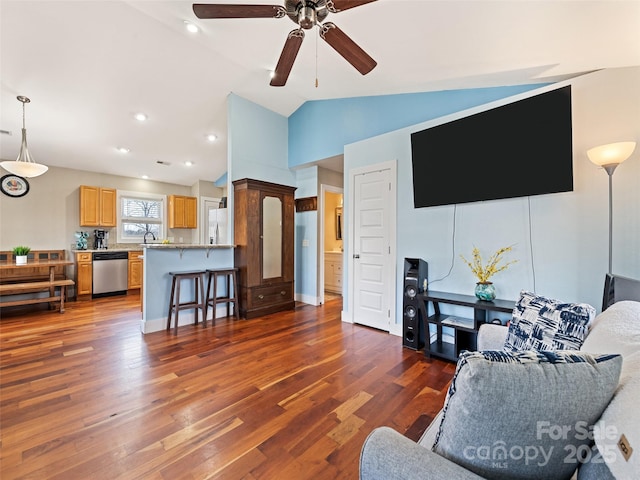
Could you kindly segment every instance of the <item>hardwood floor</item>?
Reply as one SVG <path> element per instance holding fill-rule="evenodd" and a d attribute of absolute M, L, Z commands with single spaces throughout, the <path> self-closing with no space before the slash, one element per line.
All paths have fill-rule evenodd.
<path fill-rule="evenodd" d="M 319 307 L 299 304 L 295 311 L 248 320 L 217 319 L 216 325 L 180 327 L 177 337 L 172 331 L 142 335 L 139 329 L 139 297 L 131 296 L 68 304 L 66 312 L 46 311 L 16 315 L 3 311 L 0 326 L 0 425 L 1 429 L 0 476 L 3 480 L 16 479 L 357 479 L 360 448 L 370 430 L 385 424 L 417 440 L 441 406 L 456 365 L 426 358 L 420 353 L 403 348 L 399 337 L 340 321 L 341 299 L 332 300 Z"/>

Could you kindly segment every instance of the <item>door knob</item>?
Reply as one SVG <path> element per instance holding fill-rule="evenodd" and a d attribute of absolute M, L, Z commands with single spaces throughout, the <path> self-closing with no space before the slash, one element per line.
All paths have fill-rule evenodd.
<path fill-rule="evenodd" d="M 353 257 L 355 259 L 359 259 L 360 257 L 360 255 L 358 254 L 354 254 Z"/>

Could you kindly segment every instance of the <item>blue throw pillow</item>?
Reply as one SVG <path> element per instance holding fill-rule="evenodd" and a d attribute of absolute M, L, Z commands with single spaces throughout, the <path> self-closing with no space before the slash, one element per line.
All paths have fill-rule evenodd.
<path fill-rule="evenodd" d="M 582 303 L 567 303 L 545 297 L 523 290 L 513 312 L 504 346 L 504 350 L 511 351 L 531 350 L 542 351 L 569 350 L 579 350 L 588 333 L 589 326 L 595 316 L 595 309 L 590 305 Z"/>

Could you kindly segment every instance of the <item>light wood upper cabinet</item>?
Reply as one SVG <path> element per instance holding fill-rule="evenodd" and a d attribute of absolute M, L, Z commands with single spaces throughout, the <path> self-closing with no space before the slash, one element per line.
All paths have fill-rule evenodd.
<path fill-rule="evenodd" d="M 88 186 L 83 186 L 80 186 L 80 226 L 91 226 L 116 227 L 116 189 Z"/>
<path fill-rule="evenodd" d="M 197 198 L 177 195 L 169 195 L 168 218 L 169 228 L 197 228 Z"/>

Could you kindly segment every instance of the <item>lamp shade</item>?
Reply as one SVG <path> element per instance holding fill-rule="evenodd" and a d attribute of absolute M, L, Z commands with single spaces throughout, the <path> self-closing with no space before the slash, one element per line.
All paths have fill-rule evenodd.
<path fill-rule="evenodd" d="M 634 150 L 636 145 L 636 142 L 619 142 L 595 147 L 587 151 L 587 155 L 591 162 L 599 166 L 613 165 L 617 165 L 623 162 L 630 157 Z"/>
<path fill-rule="evenodd" d="M 48 170 L 47 166 L 33 162 L 19 161 L 5 161 L 0 163 L 0 166 L 11 173 L 18 176 L 26 178 L 30 178 L 38 176 L 44 174 Z"/>

